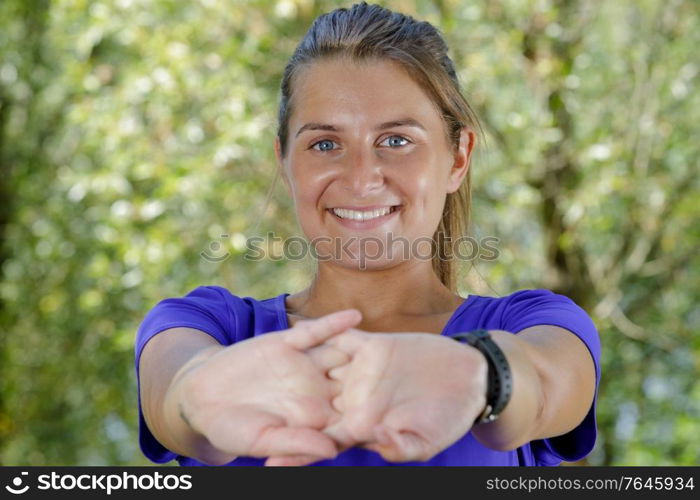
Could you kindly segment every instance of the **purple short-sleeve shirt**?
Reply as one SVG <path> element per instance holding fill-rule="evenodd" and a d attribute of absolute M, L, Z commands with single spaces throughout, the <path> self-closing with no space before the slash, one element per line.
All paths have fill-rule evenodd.
<path fill-rule="evenodd" d="M 564 435 L 531 442 L 511 451 L 496 451 L 483 446 L 469 432 L 451 446 L 427 461 L 395 464 L 385 461 L 378 453 L 360 448 L 350 448 L 331 460 L 318 461 L 314 465 L 370 466 L 375 465 L 481 466 L 554 466 L 564 461 L 576 461 L 586 456 L 593 448 L 597 435 L 595 411 L 600 379 L 600 341 L 596 328 L 587 313 L 567 297 L 542 289 L 517 291 L 507 296 L 498 298 L 475 295 L 470 295 L 455 311 L 440 334 L 447 336 L 479 328 L 510 331 L 514 334 L 534 325 L 552 325 L 565 328 L 581 339 L 588 348 L 595 366 L 596 380 L 595 396 L 586 417 L 576 428 Z M 144 346 L 153 336 L 170 328 L 185 327 L 197 329 L 210 335 L 224 346 L 259 335 L 289 328 L 285 308 L 286 293 L 263 300 L 233 295 L 227 289 L 216 286 L 201 286 L 181 298 L 171 298 L 161 301 L 147 314 L 136 335 L 135 360 L 137 381 L 139 376 L 139 359 Z M 165 448 L 153 435 L 147 426 L 143 416 L 139 393 L 139 437 L 141 449 L 145 456 L 155 463 L 164 463 L 175 459 L 183 466 L 206 465 L 189 457 L 179 455 Z M 227 466 L 263 465 L 265 459 L 239 456 Z"/>

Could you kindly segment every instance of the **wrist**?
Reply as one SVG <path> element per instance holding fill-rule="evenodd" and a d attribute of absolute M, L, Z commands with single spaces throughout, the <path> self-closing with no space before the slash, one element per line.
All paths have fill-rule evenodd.
<path fill-rule="evenodd" d="M 480 397 L 478 407 L 479 411 L 473 420 L 472 427 L 479 424 L 481 420 L 491 407 L 488 403 L 489 389 L 489 363 L 487 357 L 480 351 L 474 348 L 473 350 L 475 356 L 478 361 L 478 366 L 479 380 L 482 381 L 479 394 Z"/>
<path fill-rule="evenodd" d="M 183 365 L 175 374 L 166 392 L 163 403 L 165 428 L 170 442 L 174 445 L 172 450 L 180 455 L 194 458 L 210 465 L 219 465 L 227 463 L 236 458 L 213 447 L 198 424 L 196 410 L 198 406 L 197 395 L 200 391 L 196 387 L 193 376 L 201 365 L 225 347 L 221 346 L 213 346 L 200 351 Z"/>
<path fill-rule="evenodd" d="M 494 422 L 503 411 L 510 400 L 512 393 L 512 375 L 510 366 L 506 357 L 502 350 L 493 340 L 487 330 L 479 329 L 455 335 L 452 338 L 460 342 L 468 344 L 479 351 L 485 359 L 487 367 L 487 379 L 485 399 L 485 404 L 482 411 L 477 417 L 474 424 Z"/>
<path fill-rule="evenodd" d="M 167 390 L 163 400 L 164 412 L 164 421 L 167 432 L 172 442 L 177 443 L 180 450 L 190 452 L 194 443 L 204 437 L 195 427 L 192 423 L 192 417 L 185 408 L 189 409 L 190 405 L 188 400 L 193 391 L 188 388 L 188 380 L 186 375 L 190 373 L 194 367 L 191 367 L 186 371 L 181 370 L 177 372 Z"/>
<path fill-rule="evenodd" d="M 188 373 L 227 347 L 220 345 L 214 345 L 200 350 L 179 368 L 173 377 L 170 383 L 170 387 L 174 386 Z"/>
<path fill-rule="evenodd" d="M 169 423 L 175 428 L 181 430 L 185 426 L 190 432 L 201 434 L 192 423 L 192 419 L 187 410 L 191 407 L 188 396 L 198 394 L 197 390 L 190 387 L 188 383 L 193 371 L 199 367 L 209 359 L 220 351 L 224 349 L 224 346 L 212 346 L 199 351 L 180 367 L 173 377 L 166 392 L 164 403 L 166 411 L 166 416 L 169 417 Z"/>

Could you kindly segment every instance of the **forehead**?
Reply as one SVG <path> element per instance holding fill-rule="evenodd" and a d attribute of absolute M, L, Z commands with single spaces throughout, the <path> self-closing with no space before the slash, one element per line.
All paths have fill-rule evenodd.
<path fill-rule="evenodd" d="M 343 58 L 335 58 L 315 62 L 305 67 L 298 73 L 293 86 L 292 107 L 293 111 L 290 122 L 294 131 L 294 124 L 309 120 L 351 124 L 365 121 L 378 122 L 399 117 L 409 116 L 422 122 L 427 126 L 441 126 L 441 118 L 437 107 L 428 94 L 409 74 L 399 63 L 389 60 L 374 60 L 354 61 Z"/>

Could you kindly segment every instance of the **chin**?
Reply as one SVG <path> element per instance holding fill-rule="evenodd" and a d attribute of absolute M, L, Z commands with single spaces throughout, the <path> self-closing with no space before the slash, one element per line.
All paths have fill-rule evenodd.
<path fill-rule="evenodd" d="M 344 259 L 333 261 L 333 264 L 350 270 L 354 270 L 362 272 L 367 272 L 384 270 L 394 268 L 403 262 L 399 259 L 394 260 L 384 259 L 348 259 Z"/>

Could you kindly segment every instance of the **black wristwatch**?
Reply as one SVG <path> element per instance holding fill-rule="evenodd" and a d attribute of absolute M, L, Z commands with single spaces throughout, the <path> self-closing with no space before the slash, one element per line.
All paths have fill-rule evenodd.
<path fill-rule="evenodd" d="M 480 329 L 469 332 L 456 334 L 452 338 L 476 348 L 486 357 L 488 364 L 488 383 L 486 407 L 480 416 L 476 418 L 475 423 L 492 422 L 497 419 L 509 401 L 512 393 L 512 376 L 509 364 L 501 349 L 492 339 L 487 330 Z"/>

